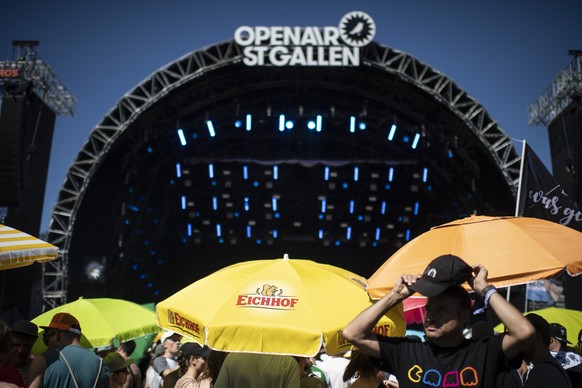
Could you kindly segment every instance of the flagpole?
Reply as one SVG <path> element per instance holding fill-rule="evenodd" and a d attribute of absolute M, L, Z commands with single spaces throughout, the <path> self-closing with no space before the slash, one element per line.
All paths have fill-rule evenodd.
<path fill-rule="evenodd" d="M 526 140 L 524 139 L 523 141 L 521 158 L 520 169 L 517 197 L 516 203 L 515 214 L 516 217 L 519 216 L 519 210 L 521 197 L 521 193 L 522 183 L 525 161 L 526 144 Z"/>
<path fill-rule="evenodd" d="M 526 140 L 524 139 L 523 141 L 521 158 L 520 169 L 519 179 L 518 184 L 518 188 L 516 204 L 515 211 L 515 217 L 519 217 L 519 211 L 521 196 L 522 180 L 523 176 L 526 146 Z M 506 299 L 509 303 L 511 292 L 511 286 L 508 286 L 507 289 Z M 526 310 L 527 308 L 527 295 L 526 297 Z"/>

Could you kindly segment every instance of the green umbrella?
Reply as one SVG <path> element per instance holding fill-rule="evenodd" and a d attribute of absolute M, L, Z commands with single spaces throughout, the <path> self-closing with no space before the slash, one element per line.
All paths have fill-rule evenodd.
<path fill-rule="evenodd" d="M 577 337 L 578 333 L 582 327 L 582 311 L 553 307 L 552 307 L 530 311 L 524 314 L 534 313 L 540 315 L 550 323 L 558 323 L 565 327 L 567 331 L 567 338 L 573 345 L 577 345 Z M 503 332 L 504 328 L 503 324 L 499 324 L 493 329 L 497 332 Z"/>
<path fill-rule="evenodd" d="M 52 309 L 34 318 L 32 322 L 39 326 L 47 326 L 56 313 L 65 312 L 74 316 L 80 323 L 82 332 L 81 345 L 87 348 L 97 348 L 113 344 L 117 345 L 121 342 L 151 334 L 157 333 L 161 330 L 156 321 L 155 312 L 145 307 L 127 300 L 107 298 L 80 298 L 75 301 Z M 33 348 L 33 353 L 37 354 L 47 349 L 42 340 L 42 335 L 40 335 Z M 39 328 L 39 335 L 45 330 Z"/>

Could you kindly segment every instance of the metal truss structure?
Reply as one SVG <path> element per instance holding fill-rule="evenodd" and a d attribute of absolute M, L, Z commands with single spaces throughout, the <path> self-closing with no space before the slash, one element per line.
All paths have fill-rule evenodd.
<path fill-rule="evenodd" d="M 14 59 L 10 61 L 0 61 L 0 74 L 4 74 L 8 72 L 16 71 L 19 76 L 7 78 L 0 77 L 0 85 L 3 85 L 5 93 L 8 94 L 12 91 L 23 91 L 29 89 L 37 95 L 44 103 L 48 107 L 58 115 L 73 116 L 73 107 L 76 101 L 75 97 L 71 95 L 58 79 L 48 64 L 43 61 L 33 47 L 39 44 L 37 41 L 13 41 L 14 53 Z"/>
<path fill-rule="evenodd" d="M 182 57 L 158 71 L 125 95 L 92 131 L 91 135 L 68 172 L 53 211 L 48 233 L 48 240 L 60 248 L 63 259 L 46 263 L 43 267 L 42 285 L 45 307 L 52 308 L 67 302 L 68 271 L 69 249 L 81 202 L 88 186 L 100 162 L 128 127 L 135 123 L 144 113 L 158 101 L 187 83 L 203 79 L 206 74 L 230 66 L 240 65 L 242 60 L 242 50 L 232 39 L 224 42 L 195 51 Z M 490 116 L 481 105 L 444 75 L 417 60 L 410 55 L 373 42 L 362 53 L 363 66 L 395 76 L 404 83 L 413 85 L 431 98 L 437 101 L 453 115 L 463 121 L 472 132 L 472 137 L 477 139 L 488 151 L 490 158 L 502 173 L 507 184 L 515 195 L 519 176 L 520 158 L 515 151 L 511 140 Z"/>
<path fill-rule="evenodd" d="M 528 121 L 529 125 L 540 125 L 549 126 L 554 119 L 576 99 L 579 100 L 582 95 L 582 55 L 576 55 L 567 67 L 560 72 L 542 95 L 540 95 L 536 101 L 528 107 Z"/>

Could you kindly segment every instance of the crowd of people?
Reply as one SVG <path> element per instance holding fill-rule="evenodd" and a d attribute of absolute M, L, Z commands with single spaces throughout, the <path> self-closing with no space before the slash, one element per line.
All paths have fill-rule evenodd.
<path fill-rule="evenodd" d="M 534 313 L 523 315 L 487 282 L 488 269 L 478 264 L 470 266 L 460 258 L 452 255 L 444 255 L 433 260 L 422 274 L 402 274 L 390 292 L 354 318 L 343 330 L 343 335 L 354 347 L 349 353 L 336 355 L 326 354 L 324 345 L 316 356 L 310 357 L 217 351 L 193 342 L 172 331 L 164 331 L 139 362 L 131 357 L 137 347 L 134 340 L 123 342 L 116 348 L 85 349 L 81 345 L 82 325 L 73 315 L 63 312 L 55 314 L 48 326 L 38 326 L 24 319 L 11 326 L 0 320 L 0 388 L 33 387 L 181 388 L 241 388 L 282 387 L 305 388 L 454 387 L 582 387 L 582 355 L 578 353 L 568 340 L 566 328 L 558 322 L 550 322 Z M 373 333 L 373 328 L 382 316 L 416 291 L 427 297 L 423 339 L 415 336 L 387 337 Z M 505 326 L 505 333 L 495 333 L 489 321 L 477 318 L 476 312 L 484 312 L 490 309 Z M 39 354 L 32 354 L 33 347 L 40 334 L 47 350 Z M 464 286 L 466 282 L 480 301 L 477 305 Z M 582 327 L 578 336 L 577 350 L 581 353 Z"/>

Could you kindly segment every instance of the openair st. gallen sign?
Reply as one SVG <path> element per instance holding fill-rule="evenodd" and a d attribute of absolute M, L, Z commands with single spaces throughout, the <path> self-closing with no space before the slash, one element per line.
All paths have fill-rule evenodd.
<path fill-rule="evenodd" d="M 360 66 L 360 48 L 365 46 L 371 42 L 375 36 L 376 28 L 374 21 L 368 14 L 358 11 L 353 11 L 343 16 L 340 21 L 338 27 L 328 26 L 322 28 L 318 27 L 259 26 L 240 26 L 235 32 L 234 39 L 236 43 L 243 47 L 243 63 L 248 66 Z"/>

